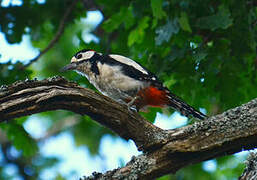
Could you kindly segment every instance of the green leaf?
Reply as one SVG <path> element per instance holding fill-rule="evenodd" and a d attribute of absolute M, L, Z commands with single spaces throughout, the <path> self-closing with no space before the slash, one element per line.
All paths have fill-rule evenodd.
<path fill-rule="evenodd" d="M 129 6 L 129 8 L 126 8 L 126 10 L 124 14 L 124 19 L 123 19 L 124 21 L 125 29 L 128 29 L 134 25 L 135 21 L 135 19 L 133 15 L 133 10 L 132 6 Z"/>
<path fill-rule="evenodd" d="M 155 119 L 157 112 L 161 112 L 162 110 L 160 108 L 148 107 L 148 111 L 146 112 L 140 112 L 141 115 L 148 120 L 153 123 Z"/>
<path fill-rule="evenodd" d="M 152 27 L 151 28 L 153 29 L 157 26 L 158 22 L 158 21 L 155 17 L 152 22 Z"/>
<path fill-rule="evenodd" d="M 161 19 L 167 16 L 165 12 L 166 11 L 163 11 L 162 7 L 163 1 L 161 0 L 151 0 L 151 6 L 153 14 L 153 16 L 157 19 Z"/>
<path fill-rule="evenodd" d="M 229 9 L 224 7 L 225 6 L 219 6 L 218 11 L 215 15 L 208 16 L 206 17 L 202 17 L 197 20 L 196 25 L 198 27 L 202 29 L 210 29 L 213 31 L 217 29 L 226 29 L 232 25 L 233 24 L 233 20 L 231 17 L 231 15 Z"/>
<path fill-rule="evenodd" d="M 8 124 L 1 124 L 0 126 L 6 133 L 9 140 L 12 141 L 12 142 L 16 149 L 21 150 L 23 151 L 23 155 L 26 156 L 31 156 L 35 155 L 38 150 L 38 148 L 37 144 L 34 139 L 33 140 L 30 136 L 25 130 L 22 125 L 12 122 L 13 123 L 8 122 Z"/>
<path fill-rule="evenodd" d="M 4 64 L 0 64 L 0 75 L 1 73 L 0 79 L 0 83 L 1 85 L 5 84 L 9 84 L 14 82 L 15 81 L 19 80 L 23 80 L 31 77 L 32 71 L 27 69 L 22 71 L 20 70 L 23 66 L 24 65 L 20 62 L 19 61 L 14 64 L 10 63 L 12 62 L 10 61 Z"/>
<path fill-rule="evenodd" d="M 187 14 L 184 12 L 182 12 L 180 18 L 178 19 L 181 29 L 184 29 L 182 30 L 187 31 L 191 33 L 192 31 L 192 30 L 189 23 Z"/>
<path fill-rule="evenodd" d="M 134 25 L 135 20 L 132 12 L 133 10 L 132 6 L 127 7 L 129 8 L 122 7 L 119 12 L 113 15 L 107 20 L 103 23 L 103 28 L 108 32 L 112 32 L 117 29 L 118 29 L 121 24 L 124 23 L 126 29 L 127 29 Z"/>
<path fill-rule="evenodd" d="M 166 25 L 160 27 L 156 30 L 156 34 L 158 34 L 155 39 L 156 45 L 161 45 L 164 41 L 168 42 L 172 36 L 173 35 L 178 33 L 179 31 L 178 19 L 176 18 L 173 20 L 168 20 Z"/>
<path fill-rule="evenodd" d="M 171 76 L 168 78 L 167 79 L 164 83 L 165 86 L 167 87 L 171 87 L 177 82 L 175 78 Z"/>
<path fill-rule="evenodd" d="M 143 41 L 145 33 L 145 30 L 149 25 L 148 21 L 151 19 L 147 16 L 146 16 L 142 19 L 141 19 L 138 25 L 134 30 L 130 32 L 128 39 L 128 46 L 132 46 L 134 43 L 138 43 L 139 44 Z"/>
<path fill-rule="evenodd" d="M 199 62 L 207 57 L 208 54 L 205 50 L 201 49 L 197 49 L 193 55 L 193 57 L 195 60 L 195 62 Z"/>

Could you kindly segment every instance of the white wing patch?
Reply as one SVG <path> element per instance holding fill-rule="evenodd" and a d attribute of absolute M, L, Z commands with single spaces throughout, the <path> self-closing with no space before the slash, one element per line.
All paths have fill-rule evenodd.
<path fill-rule="evenodd" d="M 138 70 L 145 74 L 149 74 L 148 73 L 144 68 L 134 61 L 126 57 L 119 55 L 112 54 L 108 56 L 110 56 L 110 57 L 122 63 L 132 66 Z"/>

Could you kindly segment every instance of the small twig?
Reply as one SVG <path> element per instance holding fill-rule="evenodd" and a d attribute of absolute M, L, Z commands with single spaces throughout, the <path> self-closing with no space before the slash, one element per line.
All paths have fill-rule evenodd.
<path fill-rule="evenodd" d="M 37 56 L 29 61 L 30 62 L 26 64 L 22 67 L 25 68 L 29 66 L 33 63 L 37 61 L 40 57 L 53 47 L 58 41 L 63 33 L 64 32 L 65 24 L 71 12 L 78 0 L 74 0 L 70 6 L 65 12 L 63 17 L 59 25 L 58 30 L 55 35 L 53 39 L 50 42 L 46 48 L 41 51 L 40 52 Z"/>

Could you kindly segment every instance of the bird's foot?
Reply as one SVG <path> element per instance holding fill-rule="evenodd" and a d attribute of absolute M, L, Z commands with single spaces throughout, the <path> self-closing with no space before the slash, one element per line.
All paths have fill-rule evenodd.
<path fill-rule="evenodd" d="M 139 109 L 135 103 L 135 101 L 139 98 L 137 97 L 134 98 L 127 104 L 128 108 L 129 111 L 132 112 L 138 112 L 139 110 Z"/>
<path fill-rule="evenodd" d="M 132 113 L 137 112 L 138 112 L 138 110 L 136 106 L 137 105 L 128 105 L 128 111 Z"/>

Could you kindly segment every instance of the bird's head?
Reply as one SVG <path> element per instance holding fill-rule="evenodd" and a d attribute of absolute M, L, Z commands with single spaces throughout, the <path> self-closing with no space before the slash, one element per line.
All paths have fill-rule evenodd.
<path fill-rule="evenodd" d="M 61 69 L 62 72 L 70 70 L 75 70 L 81 73 L 87 74 L 87 71 L 92 68 L 92 64 L 96 61 L 98 60 L 101 55 L 102 54 L 95 52 L 97 51 L 87 49 L 83 49 L 75 54 L 71 59 L 71 63 L 67 65 Z"/>

